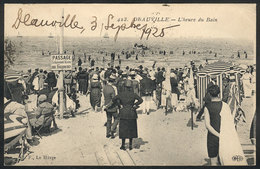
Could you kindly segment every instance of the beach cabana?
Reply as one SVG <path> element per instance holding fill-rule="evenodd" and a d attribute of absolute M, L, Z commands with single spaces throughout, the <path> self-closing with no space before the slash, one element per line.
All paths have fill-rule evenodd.
<path fill-rule="evenodd" d="M 28 119 L 20 115 L 14 114 L 12 113 L 14 112 L 8 112 L 5 108 L 10 102 L 14 101 L 19 102 L 17 101 L 21 100 L 22 92 L 17 88 L 18 84 L 18 80 L 22 77 L 22 74 L 18 72 L 11 70 L 4 72 L 4 95 L 5 99 L 4 108 L 4 150 L 5 152 L 9 150 L 10 148 L 14 146 L 22 139 L 22 143 L 21 148 L 18 159 L 23 159 L 24 140 L 27 127 L 26 123 Z"/>
<path fill-rule="evenodd" d="M 232 63 L 222 61 L 218 61 L 207 65 L 198 72 L 197 73 L 197 87 L 198 97 L 200 104 L 200 108 L 202 108 L 203 104 L 203 98 L 205 97 L 207 86 L 210 81 L 211 76 L 212 77 L 216 77 L 217 81 L 217 84 L 220 88 L 220 97 L 222 100 L 223 84 L 222 80 L 224 72 L 225 73 L 229 73 L 231 67 L 233 67 L 236 77 L 236 82 L 238 82 L 238 78 L 237 73 L 241 71 L 242 69 L 238 67 L 233 65 Z"/>
<path fill-rule="evenodd" d="M 13 70 L 9 70 L 5 72 L 4 73 L 4 97 L 7 97 L 5 98 L 10 99 L 18 102 L 21 103 L 22 93 L 21 89 L 19 88 L 18 81 L 22 76 L 23 75 L 19 72 Z"/>

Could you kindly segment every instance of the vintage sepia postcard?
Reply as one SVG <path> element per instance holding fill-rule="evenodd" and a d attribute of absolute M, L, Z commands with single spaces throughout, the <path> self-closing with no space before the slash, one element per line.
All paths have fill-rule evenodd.
<path fill-rule="evenodd" d="M 5 3 L 4 8 L 4 144 L 4 166 L 216 166 L 228 166 L 232 165 L 249 166 L 256 166 L 256 4 L 201 4 L 158 3 L 154 4 L 97 4 L 79 3 L 39 4 Z"/>

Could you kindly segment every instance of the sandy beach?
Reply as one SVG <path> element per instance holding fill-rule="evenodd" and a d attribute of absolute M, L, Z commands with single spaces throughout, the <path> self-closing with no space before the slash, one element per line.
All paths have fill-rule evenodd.
<path fill-rule="evenodd" d="M 25 155 L 25 160 L 16 164 L 17 166 L 52 165 L 69 165 L 76 166 L 80 165 L 93 166 L 101 166 L 105 165 L 120 166 L 198 166 L 209 166 L 209 159 L 207 155 L 206 140 L 207 131 L 205 127 L 204 121 L 199 122 L 195 122 L 196 126 L 191 131 L 190 118 L 190 112 L 177 112 L 171 113 L 165 116 L 163 108 L 156 111 L 155 103 L 152 107 L 152 111 L 150 115 L 143 114 L 138 110 L 138 138 L 133 140 L 133 145 L 134 149 L 130 151 L 129 150 L 123 151 L 119 149 L 121 142 L 116 133 L 116 139 L 109 139 L 105 137 L 106 128 L 104 124 L 106 120 L 106 114 L 101 112 L 96 113 L 91 110 L 88 97 L 79 95 L 80 103 L 82 106 L 76 114 L 76 118 L 72 118 L 68 113 L 63 120 L 56 119 L 59 129 L 54 131 L 50 134 L 43 134 L 42 140 L 36 136 L 34 144 Z M 253 98 L 246 98 L 242 103 L 242 108 L 246 114 L 246 123 L 240 122 L 237 129 L 240 140 L 242 146 L 249 165 L 253 165 L 255 157 L 255 148 L 251 143 L 249 137 L 249 132 L 253 114 Z M 18 154 L 6 154 L 6 156 L 14 157 Z M 128 146 L 128 139 L 126 142 L 126 149 Z"/>

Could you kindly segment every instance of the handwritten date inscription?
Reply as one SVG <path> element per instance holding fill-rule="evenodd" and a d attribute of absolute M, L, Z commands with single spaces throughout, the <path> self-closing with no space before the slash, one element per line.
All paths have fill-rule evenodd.
<path fill-rule="evenodd" d="M 115 30 L 116 32 L 114 37 L 114 41 L 116 41 L 120 32 L 123 31 L 130 29 L 134 29 L 140 31 L 141 33 L 140 39 L 143 39 L 145 35 L 147 40 L 148 40 L 150 36 L 156 37 L 164 37 L 165 33 L 165 30 L 168 29 L 180 26 L 180 24 L 177 24 L 161 28 L 159 28 L 155 26 L 148 26 L 148 23 L 144 24 L 136 23 L 136 19 L 134 17 L 132 20 L 130 24 L 124 23 L 125 22 L 118 24 L 117 22 L 117 24 L 113 22 L 115 17 L 113 14 L 109 14 L 107 18 L 107 22 L 105 23 L 101 23 L 103 29 L 103 26 L 105 30 Z M 80 30 L 81 35 L 86 29 L 83 25 L 80 25 L 80 24 L 76 19 L 77 16 L 75 15 L 72 16 L 69 14 L 65 17 L 63 21 L 52 20 L 52 21 L 42 19 L 32 18 L 30 14 L 28 13 L 24 15 L 23 14 L 23 10 L 20 8 L 18 11 L 16 20 L 15 21 L 12 26 L 12 28 L 17 29 L 19 28 L 22 23 L 24 26 L 43 27 L 61 27 Z M 91 24 L 90 29 L 91 31 L 95 31 L 99 25 L 98 20 L 96 16 L 93 16 L 93 21 L 89 24 Z"/>

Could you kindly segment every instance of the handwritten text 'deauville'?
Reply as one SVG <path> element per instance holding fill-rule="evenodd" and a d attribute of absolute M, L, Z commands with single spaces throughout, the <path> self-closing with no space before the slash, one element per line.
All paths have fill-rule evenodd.
<path fill-rule="evenodd" d="M 34 18 L 31 19 L 31 15 L 28 13 L 23 16 L 23 10 L 20 8 L 18 12 L 17 18 L 11 28 L 18 29 L 21 23 L 25 26 L 44 27 L 54 27 L 59 26 L 57 27 L 62 27 L 81 30 L 80 34 L 81 32 L 82 34 L 85 30 L 86 29 L 82 26 L 78 26 L 80 25 L 78 21 L 76 21 L 76 15 L 74 15 L 71 18 L 69 13 L 65 18 L 64 21 L 60 21 L 54 20 L 52 21 Z M 124 31 L 130 29 L 134 29 L 138 30 L 142 32 L 140 38 L 141 40 L 146 34 L 146 40 L 148 40 L 151 35 L 154 37 L 164 37 L 166 28 L 167 29 L 171 28 L 180 26 L 180 24 L 173 25 L 162 28 L 158 28 L 154 26 L 150 27 L 149 28 L 148 24 L 144 24 L 136 23 L 136 19 L 134 17 L 132 20 L 130 24 L 128 26 L 126 23 L 116 24 L 112 23 L 114 16 L 115 15 L 109 14 L 107 19 L 107 23 L 104 28 L 107 30 L 111 29 L 116 31 L 114 38 L 115 42 L 117 39 L 120 31 Z M 91 22 L 91 31 L 95 31 L 97 27 L 98 24 L 99 26 L 97 19 L 98 20 L 96 16 L 94 16 L 94 21 Z M 104 25 L 104 23 L 101 24 Z"/>

